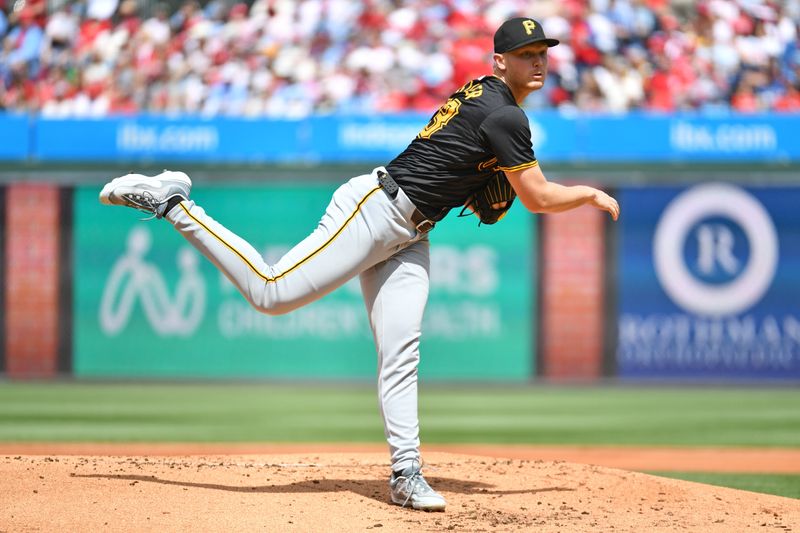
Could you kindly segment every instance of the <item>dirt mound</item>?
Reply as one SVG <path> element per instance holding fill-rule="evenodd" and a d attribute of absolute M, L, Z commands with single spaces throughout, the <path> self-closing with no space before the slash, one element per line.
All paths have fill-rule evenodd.
<path fill-rule="evenodd" d="M 427 452 L 444 452 L 457 454 L 532 460 L 563 461 L 639 471 L 672 471 L 800 474 L 800 448 L 670 447 L 559 445 L 439 444 L 429 444 L 424 447 Z M 346 453 L 350 456 L 365 453 L 384 453 L 387 448 L 385 444 L 369 443 L 156 443 L 149 442 L 135 443 L 23 443 L 0 443 L 0 455 L 107 455 L 144 456 L 166 455 L 170 456 L 209 455 L 276 455 L 322 453 Z"/>
<path fill-rule="evenodd" d="M 800 500 L 791 499 L 674 480 L 597 466 L 539 460 L 501 459 L 436 452 L 426 454 L 426 477 L 449 501 L 445 513 L 422 513 L 388 504 L 386 454 L 367 453 L 319 453 L 275 455 L 167 456 L 0 456 L 0 531 L 164 531 L 365 531 L 502 531 L 527 530 L 548 531 L 742 531 L 748 528 L 785 531 L 800 529 Z"/>

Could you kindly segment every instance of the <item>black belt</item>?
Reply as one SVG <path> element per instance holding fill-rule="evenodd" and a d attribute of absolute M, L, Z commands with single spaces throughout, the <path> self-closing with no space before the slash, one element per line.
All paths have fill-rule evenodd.
<path fill-rule="evenodd" d="M 386 171 L 378 171 L 377 175 L 379 184 L 390 198 L 395 199 L 400 186 L 393 179 Z M 427 233 L 435 226 L 435 222 L 429 219 L 420 211 L 415 207 L 410 219 L 415 226 L 416 230 L 421 233 Z"/>

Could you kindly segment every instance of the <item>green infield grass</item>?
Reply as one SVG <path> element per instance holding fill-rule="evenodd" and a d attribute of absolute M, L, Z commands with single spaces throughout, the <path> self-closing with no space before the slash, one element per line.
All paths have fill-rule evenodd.
<path fill-rule="evenodd" d="M 67 442 L 261 442 L 383 442 L 383 435 L 374 387 L 366 385 L 187 384 L 13 383 L 0 383 L 0 441 Z M 420 414 L 424 441 L 433 443 L 587 444 L 698 446 L 755 446 L 800 447 L 800 391 L 795 389 L 731 388 L 528 387 L 464 386 L 421 385 Z"/>
<path fill-rule="evenodd" d="M 233 442 L 384 442 L 374 385 L 126 383 L 30 383 L 0 382 L 0 442 Z M 800 391 L 791 388 L 663 387 L 443 386 L 421 384 L 420 413 L 424 443 L 580 444 L 590 445 L 800 447 Z M 800 475 L 722 474 L 658 472 L 666 476 L 800 498 Z"/>
<path fill-rule="evenodd" d="M 800 475 L 782 474 L 758 474 L 687 472 L 664 471 L 648 472 L 654 475 L 732 488 L 776 495 L 798 499 L 800 495 Z"/>

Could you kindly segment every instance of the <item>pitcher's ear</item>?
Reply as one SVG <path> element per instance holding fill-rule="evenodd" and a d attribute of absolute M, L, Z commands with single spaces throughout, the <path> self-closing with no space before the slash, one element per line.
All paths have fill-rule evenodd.
<path fill-rule="evenodd" d="M 495 68 L 496 68 L 502 72 L 506 71 L 505 59 L 504 54 L 494 53 L 493 55 L 493 59 L 495 64 Z"/>

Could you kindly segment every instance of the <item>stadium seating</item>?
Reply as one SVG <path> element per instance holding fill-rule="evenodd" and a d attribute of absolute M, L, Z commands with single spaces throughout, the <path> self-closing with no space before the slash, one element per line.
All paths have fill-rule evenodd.
<path fill-rule="evenodd" d="M 90 0 L 78 3 L 68 1 L 47 13 L 44 0 L 0 0 L 0 110 L 37 112 L 49 117 L 84 117 L 144 113 L 289 118 L 331 113 L 371 114 L 410 111 L 429 112 L 466 80 L 491 72 L 492 32 L 503 19 L 523 13 L 541 19 L 548 35 L 563 42 L 550 53 L 550 82 L 524 104 L 528 109 L 559 108 L 566 112 L 617 113 L 638 109 L 659 112 L 699 111 L 800 112 L 800 1 L 742 0 L 667 1 L 659 0 L 523 1 L 453 0 L 441 3 L 427 0 L 256 0 L 253 4 L 187 0 L 180 4 L 145 4 L 132 0 Z"/>

